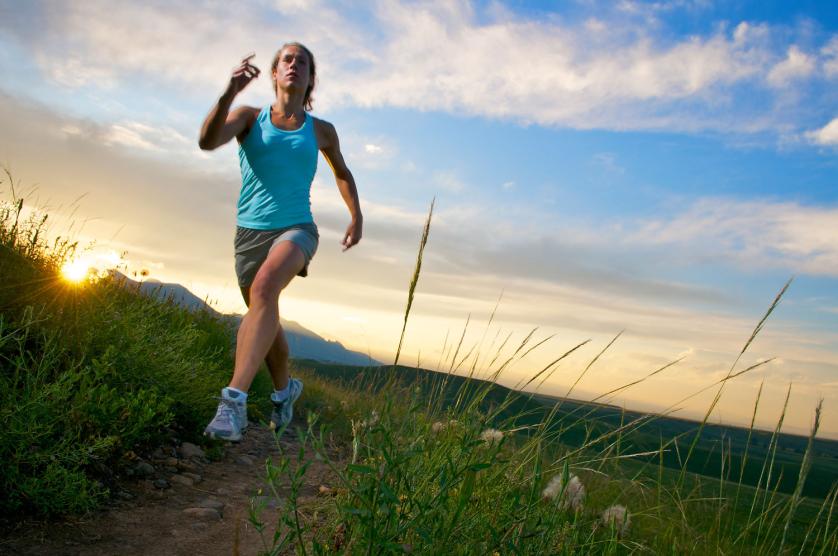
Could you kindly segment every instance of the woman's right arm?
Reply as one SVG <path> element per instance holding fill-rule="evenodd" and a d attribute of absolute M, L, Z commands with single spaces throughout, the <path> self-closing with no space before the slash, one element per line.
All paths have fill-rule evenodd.
<path fill-rule="evenodd" d="M 235 68 L 225 91 L 210 111 L 202 126 L 199 141 L 199 147 L 203 150 L 213 150 L 225 144 L 248 129 L 255 116 L 255 109 L 248 107 L 240 107 L 230 112 L 230 108 L 235 97 L 253 79 L 259 76 L 259 70 L 248 61 L 254 56 L 252 55 L 242 60 L 241 64 Z"/>

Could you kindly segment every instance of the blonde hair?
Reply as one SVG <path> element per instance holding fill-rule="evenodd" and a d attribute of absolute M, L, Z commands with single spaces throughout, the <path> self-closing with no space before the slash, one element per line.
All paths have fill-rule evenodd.
<path fill-rule="evenodd" d="M 303 50 L 307 55 L 309 62 L 309 84 L 304 94 L 303 103 L 305 111 L 311 111 L 313 107 L 313 100 L 311 94 L 314 88 L 316 79 L 316 66 L 314 57 L 310 50 L 302 44 L 298 42 L 290 42 L 282 45 L 275 55 L 271 66 L 272 74 L 277 68 L 282 51 L 289 46 L 297 47 Z M 277 88 L 276 82 L 274 79 L 274 87 L 275 93 Z"/>

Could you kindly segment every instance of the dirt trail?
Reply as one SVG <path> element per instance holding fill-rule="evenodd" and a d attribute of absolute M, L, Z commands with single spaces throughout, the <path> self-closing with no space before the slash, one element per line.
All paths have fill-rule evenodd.
<path fill-rule="evenodd" d="M 257 554 L 263 547 L 260 537 L 248 520 L 249 499 L 266 486 L 265 459 L 278 457 L 279 452 L 272 434 L 266 427 L 252 424 L 241 443 L 228 445 L 221 461 L 211 462 L 199 455 L 189 457 L 191 445 L 179 450 L 175 460 L 170 448 L 158 450 L 148 462 L 154 469 L 138 465 L 146 478 L 122 483 L 123 491 L 111 508 L 80 519 L 62 522 L 23 522 L 3 532 L 0 542 L 0 555 L 163 555 L 208 556 L 233 554 L 235 540 L 238 536 L 238 552 L 242 555 Z M 329 469 L 319 461 L 312 461 L 301 495 L 302 504 L 315 498 L 321 484 L 328 484 Z M 261 519 L 270 526 L 264 534 L 268 543 L 272 540 L 278 501 L 266 499 L 268 506 Z M 287 432 L 280 442 L 286 453 L 295 454 L 299 446 L 295 436 Z"/>

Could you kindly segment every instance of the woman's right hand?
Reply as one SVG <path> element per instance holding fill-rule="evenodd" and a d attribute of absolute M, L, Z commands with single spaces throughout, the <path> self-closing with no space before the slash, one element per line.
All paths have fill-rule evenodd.
<path fill-rule="evenodd" d="M 243 90 L 251 81 L 259 76 L 260 70 L 249 62 L 256 54 L 252 53 L 242 59 L 240 65 L 234 68 L 227 90 L 228 93 L 234 96 Z"/>

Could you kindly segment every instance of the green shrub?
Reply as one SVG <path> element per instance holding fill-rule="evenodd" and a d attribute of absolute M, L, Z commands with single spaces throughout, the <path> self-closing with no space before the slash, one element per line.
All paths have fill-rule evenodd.
<path fill-rule="evenodd" d="M 124 454 L 145 451 L 167 439 L 169 428 L 175 428 L 184 439 L 197 440 L 214 410 L 218 393 L 229 377 L 233 363 L 230 327 L 207 313 L 192 313 L 170 302 L 155 300 L 127 287 L 117 274 L 71 286 L 60 277 L 61 264 L 74 253 L 75 245 L 60 241 L 48 247 L 44 241 L 45 217 L 22 220 L 22 201 L 0 206 L 0 334 L 0 420 L 4 425 L 0 440 L 0 516 L 49 515 L 84 512 L 97 506 L 106 496 Z"/>

